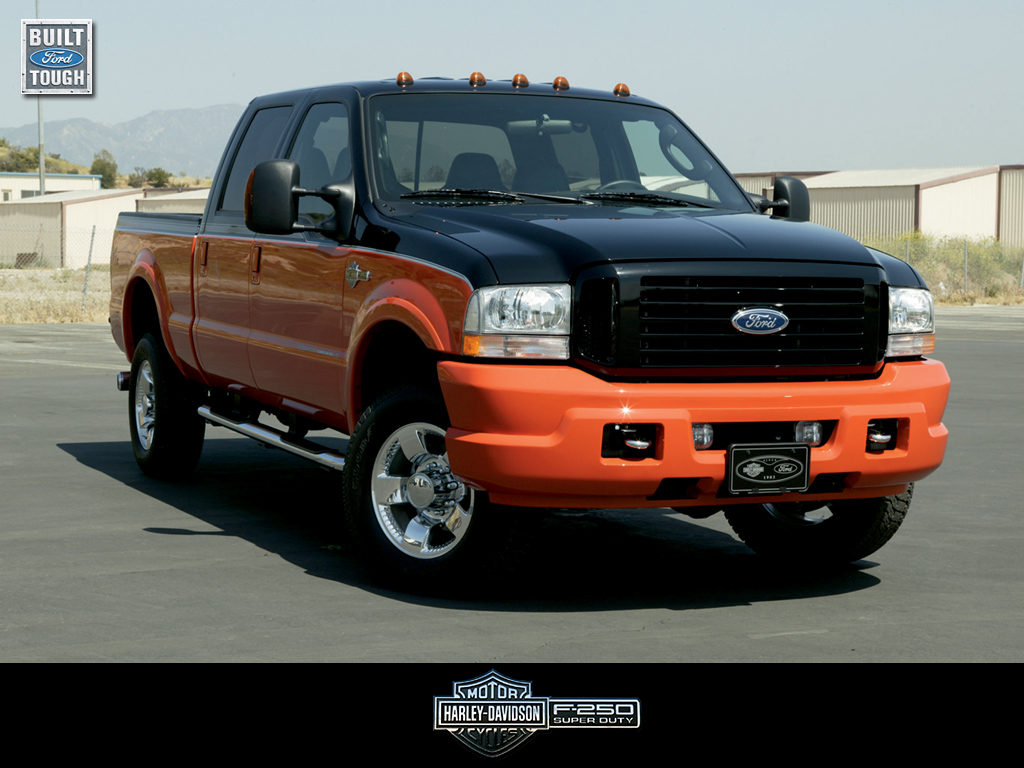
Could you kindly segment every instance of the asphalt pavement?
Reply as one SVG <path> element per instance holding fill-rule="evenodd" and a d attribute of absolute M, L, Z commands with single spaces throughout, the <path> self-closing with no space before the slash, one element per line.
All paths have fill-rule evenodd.
<path fill-rule="evenodd" d="M 952 434 L 944 466 L 918 485 L 910 514 L 896 538 L 869 559 L 827 576 L 776 571 L 734 538 L 721 515 L 699 522 L 666 510 L 621 510 L 582 514 L 541 513 L 529 522 L 533 550 L 516 576 L 492 592 L 466 599 L 458 588 L 431 598 L 383 590 L 368 579 L 339 528 L 340 482 L 336 474 L 212 427 L 195 478 L 179 485 L 146 479 L 135 466 L 128 435 L 127 394 L 115 391 L 114 373 L 128 368 L 105 325 L 3 325 L 0 337 L 0 662 L 281 662 L 285 661 L 456 662 L 485 669 L 525 662 L 726 662 L 730 661 L 1009 662 L 1024 660 L 1024 593 L 1020 552 L 1024 530 L 1014 484 L 1021 469 L 1017 433 L 1024 428 L 1024 307 L 957 307 L 940 309 L 937 357 L 946 363 L 954 385 L 945 421 Z M 434 678 L 454 679 L 439 669 Z"/>

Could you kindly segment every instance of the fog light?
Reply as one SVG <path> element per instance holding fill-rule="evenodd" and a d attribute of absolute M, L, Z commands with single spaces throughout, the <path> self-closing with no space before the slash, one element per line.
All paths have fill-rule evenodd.
<path fill-rule="evenodd" d="M 694 423 L 692 426 L 693 442 L 695 450 L 706 450 L 710 448 L 714 440 L 714 434 L 712 424 L 708 423 Z"/>
<path fill-rule="evenodd" d="M 794 441 L 800 443 L 804 443 L 812 447 L 821 445 L 824 433 L 822 424 L 818 421 L 800 421 L 795 424 L 794 433 Z"/>

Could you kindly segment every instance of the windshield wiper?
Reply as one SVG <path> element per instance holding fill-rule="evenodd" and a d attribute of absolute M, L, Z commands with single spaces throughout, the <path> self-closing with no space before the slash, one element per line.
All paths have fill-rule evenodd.
<path fill-rule="evenodd" d="M 708 204 L 691 201 L 651 192 L 612 192 L 593 192 L 583 194 L 579 197 L 590 200 L 631 203 L 645 205 L 664 205 L 682 207 L 692 207 L 690 206 L 713 208 L 714 206 Z"/>
<path fill-rule="evenodd" d="M 510 192 L 499 190 L 477 189 L 447 188 L 434 190 L 420 190 L 400 195 L 404 199 L 428 199 L 432 198 L 456 200 L 462 199 L 480 201 L 507 202 L 524 202 L 527 198 L 559 203 L 578 204 L 594 204 L 578 197 L 543 193 L 519 192 Z"/>
<path fill-rule="evenodd" d="M 402 199 L 440 199 L 478 201 L 507 202 L 524 202 L 523 198 L 516 194 L 498 190 L 478 189 L 465 189 L 455 188 L 452 189 L 420 190 L 400 195 Z"/>

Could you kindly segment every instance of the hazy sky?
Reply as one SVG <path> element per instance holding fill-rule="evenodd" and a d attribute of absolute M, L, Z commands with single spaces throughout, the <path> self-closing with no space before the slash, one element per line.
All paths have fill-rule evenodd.
<path fill-rule="evenodd" d="M 405 0 L 173 0 L 155 3 L 121 0 L 40 0 L 41 18 L 94 20 L 94 96 L 45 96 L 46 122 L 79 117 L 110 123 L 123 122 L 155 110 L 244 103 L 263 93 L 348 80 L 391 78 L 400 71 L 464 78 L 477 69 L 492 79 L 507 79 L 522 71 L 536 84 L 563 74 L 573 86 L 611 89 L 617 82 L 676 111 L 734 172 L 930 167 L 1024 163 L 1024 0 L 843 0 L 617 0 L 439 0 L 416 2 Z M 0 127 L 36 122 L 36 97 L 20 95 L 20 19 L 35 17 L 35 0 L 0 0 L 3 43 L 0 47 Z"/>

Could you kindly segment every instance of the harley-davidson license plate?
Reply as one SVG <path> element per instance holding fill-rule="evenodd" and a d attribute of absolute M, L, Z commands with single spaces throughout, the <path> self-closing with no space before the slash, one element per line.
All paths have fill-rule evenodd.
<path fill-rule="evenodd" d="M 729 491 L 734 494 L 771 494 L 806 491 L 809 485 L 809 469 L 810 447 L 805 444 L 741 444 L 729 446 L 728 460 Z"/>

